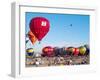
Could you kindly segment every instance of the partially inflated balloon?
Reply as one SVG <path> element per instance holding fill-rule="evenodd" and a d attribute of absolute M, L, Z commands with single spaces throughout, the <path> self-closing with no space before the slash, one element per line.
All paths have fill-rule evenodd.
<path fill-rule="evenodd" d="M 72 53 L 74 52 L 74 48 L 72 47 L 68 47 L 68 49 L 67 50 Z"/>
<path fill-rule="evenodd" d="M 78 48 L 74 48 L 73 50 L 73 54 L 76 55 L 80 54 L 79 53 L 79 49 Z"/>
<path fill-rule="evenodd" d="M 59 49 L 59 54 L 63 56 L 63 55 L 67 55 L 66 47 L 63 47 Z"/>
<path fill-rule="evenodd" d="M 86 48 L 84 46 L 80 46 L 82 47 L 79 47 L 79 50 L 80 54 L 84 55 L 86 51 Z"/>
<path fill-rule="evenodd" d="M 70 55 L 72 55 L 74 51 L 74 47 L 69 47 L 67 48 L 66 49 L 67 53 Z"/>
<path fill-rule="evenodd" d="M 33 45 L 37 40 L 37 39 L 34 34 L 30 31 L 28 33 L 29 38 Z"/>
<path fill-rule="evenodd" d="M 43 17 L 37 17 L 33 18 L 30 22 L 30 29 L 34 35 L 35 35 L 39 42 L 40 41 L 44 38 L 44 37 L 49 31 L 50 25 L 49 21 L 45 18 Z"/>
<path fill-rule="evenodd" d="M 84 45 L 84 46 L 86 49 L 86 54 L 87 56 L 90 52 L 90 48 L 89 45 Z"/>
<path fill-rule="evenodd" d="M 54 49 L 50 46 L 47 46 L 43 48 L 42 51 L 45 56 L 52 56 L 53 54 Z"/>
<path fill-rule="evenodd" d="M 56 56 L 60 55 L 59 48 L 60 47 L 55 47 L 53 48 L 54 50 L 55 56 Z"/>

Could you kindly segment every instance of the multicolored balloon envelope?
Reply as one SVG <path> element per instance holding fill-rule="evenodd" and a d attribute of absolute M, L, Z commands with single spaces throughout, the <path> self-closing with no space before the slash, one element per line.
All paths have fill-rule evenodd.
<path fill-rule="evenodd" d="M 34 34 L 30 31 L 28 32 L 28 36 L 30 40 L 32 43 L 33 45 L 37 40 L 37 39 Z"/>
<path fill-rule="evenodd" d="M 28 58 L 32 58 L 34 53 L 34 49 L 33 48 L 29 48 L 26 50 L 27 56 Z"/>
<path fill-rule="evenodd" d="M 74 47 L 69 47 L 66 49 L 69 53 L 73 53 L 74 51 Z"/>
<path fill-rule="evenodd" d="M 43 17 L 36 17 L 32 19 L 30 23 L 30 29 L 34 35 L 35 35 L 39 42 L 40 41 L 41 41 L 49 31 L 50 25 L 49 21 L 47 21 L 49 20 Z"/>

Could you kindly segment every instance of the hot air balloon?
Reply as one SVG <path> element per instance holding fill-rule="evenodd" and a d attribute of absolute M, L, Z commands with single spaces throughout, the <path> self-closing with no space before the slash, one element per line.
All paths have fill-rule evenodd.
<path fill-rule="evenodd" d="M 42 50 L 43 54 L 42 55 L 48 56 L 52 56 L 53 55 L 53 51 L 54 51 L 52 47 L 50 46 L 46 46 L 48 47 L 44 47 Z"/>
<path fill-rule="evenodd" d="M 73 48 L 73 53 L 74 55 L 78 55 L 79 53 L 79 49 L 77 48 Z"/>
<path fill-rule="evenodd" d="M 59 49 L 60 56 L 61 55 L 63 56 L 67 54 L 66 47 L 63 47 Z"/>
<path fill-rule="evenodd" d="M 55 55 L 55 56 L 59 56 L 60 54 L 59 48 L 60 49 L 61 48 L 57 47 L 55 47 L 53 48 Z"/>
<path fill-rule="evenodd" d="M 88 46 L 87 44 L 83 46 L 86 48 L 86 54 L 87 56 L 90 52 L 90 50 L 89 45 Z"/>
<path fill-rule="evenodd" d="M 34 35 L 35 35 L 39 42 L 43 39 L 48 32 L 49 32 L 50 24 L 48 20 L 49 19 L 47 19 L 43 17 L 37 17 L 33 18 L 30 22 L 30 29 Z"/>
<path fill-rule="evenodd" d="M 74 51 L 74 47 L 69 47 L 66 49 L 69 55 L 72 55 Z"/>
<path fill-rule="evenodd" d="M 81 55 L 84 55 L 86 52 L 86 48 L 84 46 L 80 46 L 82 47 L 79 47 L 79 51 Z"/>
<path fill-rule="evenodd" d="M 33 45 L 37 40 L 37 39 L 34 34 L 30 31 L 28 33 L 29 38 Z"/>
<path fill-rule="evenodd" d="M 27 54 L 25 55 L 29 58 L 32 58 L 34 54 L 34 52 L 33 48 L 28 48 L 26 51 Z"/>

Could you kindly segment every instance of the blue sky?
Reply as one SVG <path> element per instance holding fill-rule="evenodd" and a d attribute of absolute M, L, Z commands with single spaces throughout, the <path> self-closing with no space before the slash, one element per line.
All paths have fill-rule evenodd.
<path fill-rule="evenodd" d="M 42 40 L 40 45 L 38 41 L 33 45 L 32 45 L 30 41 L 26 44 L 26 48 L 34 47 L 33 48 L 37 51 L 35 52 L 41 51 L 42 48 L 46 46 L 51 46 L 56 47 L 54 46 L 62 47 L 66 46 L 66 47 L 70 46 L 77 47 L 85 44 L 89 44 L 89 17 L 90 19 L 89 15 L 81 15 L 77 14 L 79 15 L 73 14 L 59 14 L 43 13 L 38 13 L 26 12 L 25 16 L 26 20 L 26 30 L 25 34 L 27 34 L 29 30 L 29 24 L 31 19 L 38 16 L 47 18 L 50 22 L 50 30 L 44 38 Z M 72 24 L 72 26 L 69 25 Z"/>

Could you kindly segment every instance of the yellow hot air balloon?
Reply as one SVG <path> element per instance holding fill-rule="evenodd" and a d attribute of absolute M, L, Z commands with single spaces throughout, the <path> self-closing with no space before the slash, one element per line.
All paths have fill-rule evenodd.
<path fill-rule="evenodd" d="M 79 50 L 80 54 L 84 55 L 86 51 L 86 48 L 84 46 L 80 46 L 82 47 L 79 47 Z"/>
<path fill-rule="evenodd" d="M 30 31 L 28 33 L 29 38 L 33 45 L 37 40 L 37 39 L 34 34 Z"/>

